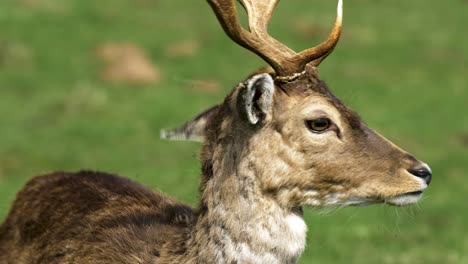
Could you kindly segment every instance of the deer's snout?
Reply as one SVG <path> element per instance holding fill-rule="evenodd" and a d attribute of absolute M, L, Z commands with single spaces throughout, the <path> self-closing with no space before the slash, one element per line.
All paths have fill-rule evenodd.
<path fill-rule="evenodd" d="M 425 165 L 419 165 L 412 168 L 408 169 L 408 172 L 417 177 L 421 178 L 429 185 L 432 179 L 432 172 L 429 166 Z"/>

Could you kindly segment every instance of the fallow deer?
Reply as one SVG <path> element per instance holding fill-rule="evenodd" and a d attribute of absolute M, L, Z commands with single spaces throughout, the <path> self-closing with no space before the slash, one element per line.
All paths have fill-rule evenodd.
<path fill-rule="evenodd" d="M 317 67 L 332 52 L 340 37 L 342 26 L 342 0 L 338 4 L 338 15 L 331 34 L 326 41 L 315 47 L 296 53 L 267 34 L 267 24 L 279 0 L 238 0 L 248 13 L 249 31 L 240 25 L 234 0 L 208 0 L 228 36 L 242 46 L 254 52 L 271 65 L 272 69 L 257 73 L 237 85 L 222 103 L 208 110 L 178 129 L 164 133 L 165 138 L 198 139 L 204 141 L 201 154 L 202 172 L 199 207 L 195 209 L 120 177 L 98 172 L 54 173 L 34 178 L 19 192 L 9 214 L 0 229 L 0 263 L 200 263 L 296 263 L 304 249 L 307 229 L 302 216 L 302 207 L 323 207 L 383 203 L 401 206 L 416 203 L 432 179 L 431 172 L 428 166 L 369 128 L 359 116 L 332 94 L 318 76 Z"/>

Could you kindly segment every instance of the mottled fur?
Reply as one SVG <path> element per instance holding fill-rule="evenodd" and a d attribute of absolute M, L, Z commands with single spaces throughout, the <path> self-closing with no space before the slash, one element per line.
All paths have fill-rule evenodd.
<path fill-rule="evenodd" d="M 328 40 L 320 45 L 297 54 L 267 34 L 267 25 L 278 0 L 245 0 L 239 1 L 248 12 L 250 32 L 241 29 L 236 13 L 236 6 L 234 0 L 209 0 L 223 27 L 233 40 L 258 54 L 273 66 L 278 76 L 268 69 L 256 73 L 234 88 L 222 104 L 212 107 L 178 129 L 162 133 L 163 137 L 171 139 L 193 139 L 204 141 L 201 154 L 202 174 L 200 189 L 200 203 L 196 210 L 130 181 L 119 177 L 97 172 L 56 173 L 34 178 L 19 192 L 7 218 L 0 228 L 0 264 L 65 263 L 115 263 L 166 264 L 171 263 L 288 264 L 296 263 L 305 248 L 307 228 L 302 217 L 302 208 L 383 203 L 403 205 L 417 202 L 431 177 L 428 167 L 369 128 L 358 115 L 332 94 L 318 76 L 316 67 L 329 55 L 337 43 L 341 33 L 342 1 L 338 1 L 338 13 L 334 28 Z M 324 130 L 314 129 L 308 124 L 318 120 L 329 120 Z"/>
<path fill-rule="evenodd" d="M 172 256 L 174 248 L 179 248 L 178 241 L 186 241 L 195 216 L 194 211 L 189 207 L 126 179 L 103 173 L 82 171 L 77 173 L 56 173 L 34 178 L 18 194 L 10 213 L 0 229 L 0 264 L 43 263 L 155 263 L 162 253 L 168 251 Z"/>
<path fill-rule="evenodd" d="M 0 264 L 46 263 L 296 263 L 305 247 L 306 227 L 302 217 L 302 206 L 318 207 L 376 203 L 383 202 L 402 205 L 418 201 L 411 193 L 422 190 L 428 186 L 423 180 L 408 172 L 411 168 L 425 165 L 368 128 L 358 115 L 333 96 L 317 75 L 315 67 L 309 67 L 304 75 L 289 83 L 278 82 L 272 86 L 272 77 L 267 74 L 254 76 L 256 84 L 249 80 L 237 86 L 223 103 L 195 118 L 193 122 L 203 121 L 204 126 L 183 125 L 185 129 L 196 127 L 196 134 L 205 139 L 201 154 L 202 176 L 200 187 L 200 204 L 196 210 L 123 178 L 97 172 L 58 173 L 37 177 L 31 180 L 19 194 L 8 216 L 0 229 Z M 334 125 L 328 132 L 318 134 L 310 131 L 305 121 L 324 116 L 330 118 Z M 247 88 L 252 92 L 274 91 L 273 97 L 262 98 L 262 94 L 240 98 Z M 251 111 L 259 118 L 257 123 L 251 123 L 243 111 Z M 249 107 L 245 108 L 241 100 L 249 100 Z M 260 105 L 265 113 L 253 110 Z M 194 131 L 181 131 L 187 135 Z"/>

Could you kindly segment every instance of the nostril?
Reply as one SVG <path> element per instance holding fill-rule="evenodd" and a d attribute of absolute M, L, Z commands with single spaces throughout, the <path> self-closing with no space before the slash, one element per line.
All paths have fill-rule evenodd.
<path fill-rule="evenodd" d="M 415 168 L 407 170 L 412 174 L 420 178 L 424 179 L 428 186 L 432 179 L 432 173 L 429 167 L 422 167 L 418 168 Z"/>

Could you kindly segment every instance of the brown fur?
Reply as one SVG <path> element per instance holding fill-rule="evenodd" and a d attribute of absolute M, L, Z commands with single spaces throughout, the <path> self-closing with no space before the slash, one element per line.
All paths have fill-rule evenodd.
<path fill-rule="evenodd" d="M 10 213 L 0 230 L 0 264 L 35 263 L 153 263 L 161 254 L 161 249 L 168 243 L 175 243 L 178 237 L 185 241 L 195 213 L 191 208 L 128 180 L 108 174 L 84 171 L 76 173 L 57 173 L 37 177 L 30 181 L 18 195 Z"/>
<path fill-rule="evenodd" d="M 390 202 L 395 198 L 424 188 L 420 179 L 408 173 L 409 169 L 423 164 L 368 128 L 361 118 L 332 94 L 316 74 L 316 69 L 310 66 L 304 76 L 287 83 L 277 82 L 269 111 L 258 125 L 249 124 L 241 112 L 240 95 L 248 82 L 239 84 L 222 104 L 195 118 L 193 122 L 205 125 L 204 129 L 189 123 L 184 125 L 185 129 L 194 128 L 205 140 L 201 153 L 202 173 L 199 208 L 196 210 L 128 180 L 119 177 L 97 172 L 57 173 L 34 178 L 19 193 L 7 218 L 0 228 L 0 264 L 27 263 L 269 263 L 295 263 L 303 250 L 305 242 L 305 227 L 301 219 L 303 205 L 317 207 Z M 330 117 L 334 123 L 333 130 L 320 135 L 309 132 L 304 122 L 318 116 Z"/>
<path fill-rule="evenodd" d="M 203 187 L 212 173 L 212 161 L 220 159 L 214 155 L 219 152 L 232 155 L 230 162 L 250 156 L 255 156 L 253 163 L 258 166 L 257 179 L 261 175 L 268 176 L 264 181 L 264 192 L 279 196 L 284 188 L 288 193 L 292 188 L 319 190 L 318 198 L 334 192 L 338 187 L 344 198 L 349 197 L 360 197 L 383 203 L 388 198 L 407 192 L 412 192 L 420 188 L 418 179 L 408 173 L 408 169 L 424 165 L 412 156 L 391 143 L 370 129 L 355 112 L 346 106 L 328 90 L 324 82 L 320 81 L 314 68 L 309 67 L 307 74 L 296 81 L 284 84 L 277 83 L 278 88 L 275 94 L 271 120 L 262 129 L 256 129 L 243 124 L 233 111 L 232 107 L 236 91 L 228 97 L 216 116 L 212 117 L 206 130 L 207 142 L 202 150 L 203 178 Z M 334 145 L 318 146 L 307 137 L 309 133 L 303 124 L 307 117 L 300 116 L 301 112 L 319 102 L 339 115 L 343 126 L 337 133 L 343 147 L 339 146 L 334 149 Z M 304 205 L 304 200 L 308 198 L 296 193 L 298 200 L 293 203 L 290 199 L 282 202 L 291 207 Z M 275 165 L 285 163 L 287 173 L 276 171 L 282 169 Z M 233 145 L 238 145 L 233 153 L 228 152 Z M 284 182 L 277 176 L 283 174 Z M 303 175 L 314 175 L 313 179 Z"/>
<path fill-rule="evenodd" d="M 151 264 L 182 263 L 264 263 L 273 264 L 296 263 L 305 248 L 307 228 L 302 217 L 302 207 L 316 207 L 358 205 L 377 203 L 405 205 L 417 202 L 430 181 L 431 174 L 428 167 L 369 128 L 358 115 L 332 94 L 318 76 L 316 66 L 333 50 L 341 34 L 342 0 L 338 5 L 338 14 L 334 29 L 328 40 L 316 47 L 298 54 L 266 35 L 266 25 L 278 0 L 240 1 L 249 13 L 251 33 L 240 29 L 235 12 L 235 2 L 230 0 L 209 0 L 228 35 L 242 45 L 257 53 L 272 65 L 278 77 L 269 68 L 259 71 L 233 89 L 222 104 L 212 107 L 178 129 L 161 133 L 163 137 L 171 139 L 194 139 L 204 141 L 201 153 L 202 175 L 200 187 L 200 203 L 196 210 L 128 180 L 108 174 L 94 172 L 56 173 L 34 178 L 19 192 L 7 218 L 0 228 L 0 264 L 65 263 L 128 263 Z M 308 125 L 315 120 L 328 120 L 326 128 L 320 131 Z"/>

